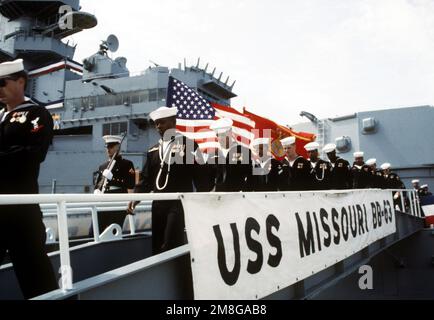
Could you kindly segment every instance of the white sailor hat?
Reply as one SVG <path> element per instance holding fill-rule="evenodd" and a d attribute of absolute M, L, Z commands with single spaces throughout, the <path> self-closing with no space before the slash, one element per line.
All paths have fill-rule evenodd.
<path fill-rule="evenodd" d="M 364 152 L 358 151 L 360 152 L 356 152 L 353 154 L 354 158 L 357 158 L 364 157 Z"/>
<path fill-rule="evenodd" d="M 311 142 L 307 144 L 304 147 L 306 151 L 311 151 L 318 150 L 319 148 L 319 144 L 316 142 Z"/>
<path fill-rule="evenodd" d="M 419 179 L 415 179 L 410 182 L 413 183 L 411 184 L 420 183 L 420 180 Z"/>
<path fill-rule="evenodd" d="M 296 138 L 294 136 L 290 136 L 285 138 L 280 141 L 282 145 L 282 146 L 286 146 L 294 144 L 296 142 Z"/>
<path fill-rule="evenodd" d="M 381 165 L 381 169 L 384 170 L 390 169 L 391 165 L 390 163 L 384 163 Z"/>
<path fill-rule="evenodd" d="M 121 143 L 122 139 L 122 137 L 121 136 L 111 135 L 105 135 L 107 136 L 103 136 L 103 138 L 105 142 L 106 145 L 116 143 Z"/>
<path fill-rule="evenodd" d="M 427 186 L 429 185 L 425 184 L 421 186 L 422 189 L 427 188 L 429 187 Z"/>
<path fill-rule="evenodd" d="M 252 147 L 253 147 L 260 145 L 266 145 L 270 143 L 270 139 L 268 138 L 257 138 L 252 141 Z"/>
<path fill-rule="evenodd" d="M 215 131 L 217 133 L 223 133 L 227 132 L 231 130 L 233 124 L 233 120 L 232 120 L 229 118 L 221 118 L 217 120 L 216 120 L 210 125 L 210 129 Z"/>
<path fill-rule="evenodd" d="M 154 121 L 165 118 L 173 117 L 177 115 L 178 109 L 175 107 L 169 108 L 164 106 L 157 109 L 150 113 L 150 118 Z"/>
<path fill-rule="evenodd" d="M 376 159 L 374 158 L 370 158 L 372 159 L 368 159 L 366 162 L 366 165 L 370 166 L 376 164 Z"/>
<path fill-rule="evenodd" d="M 22 59 L 18 59 L 10 62 L 5 62 L 0 64 L 0 78 L 3 78 L 13 74 L 24 70 L 23 60 Z"/>
<path fill-rule="evenodd" d="M 336 145 L 332 143 L 329 144 L 328 143 L 325 147 L 324 145 L 323 152 L 325 153 L 329 153 L 336 150 Z"/>

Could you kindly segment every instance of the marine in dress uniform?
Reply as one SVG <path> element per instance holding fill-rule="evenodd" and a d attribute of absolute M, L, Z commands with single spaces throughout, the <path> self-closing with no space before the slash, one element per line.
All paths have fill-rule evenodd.
<path fill-rule="evenodd" d="M 296 153 L 296 148 L 295 144 L 296 140 L 295 137 L 291 136 L 281 140 L 281 143 L 284 149 L 286 154 L 285 158 L 282 162 L 281 167 L 282 172 L 280 175 L 280 181 L 279 185 L 281 186 L 280 190 L 297 191 L 312 190 L 313 186 L 313 179 L 311 166 L 310 162 L 301 156 Z"/>
<path fill-rule="evenodd" d="M 269 150 L 270 144 L 270 139 L 266 138 L 257 138 L 252 143 L 252 148 L 255 150 L 254 155 L 253 164 L 253 168 L 251 180 L 251 186 L 252 191 L 278 191 L 278 179 L 279 161 L 273 158 L 272 154 Z"/>
<path fill-rule="evenodd" d="M 134 192 L 146 193 L 150 192 L 159 193 L 193 192 L 193 184 L 197 191 L 208 191 L 203 189 L 206 184 L 200 163 L 203 159 L 197 143 L 176 131 L 176 120 L 177 108 L 161 107 L 151 113 L 150 116 L 162 138 L 158 143 L 147 151 L 147 159 L 142 171 L 140 180 L 136 187 Z M 152 240 L 153 254 L 157 254 L 185 244 L 184 225 L 184 211 L 180 200 L 167 200 L 163 201 L 152 201 Z M 129 202 L 128 211 L 133 212 L 135 207 L 139 202 Z"/>
<path fill-rule="evenodd" d="M 304 146 L 305 150 L 309 153 L 309 160 L 311 165 L 312 171 L 311 170 L 312 178 L 312 190 L 328 190 L 330 187 L 330 181 L 331 171 L 332 167 L 330 163 L 319 158 L 318 154 L 319 146 L 318 142 L 310 142 Z"/>
<path fill-rule="evenodd" d="M 351 169 L 353 186 L 353 189 L 361 189 L 368 188 L 370 187 L 372 174 L 371 174 L 369 166 L 367 166 L 364 162 L 364 153 L 360 151 L 359 152 L 355 152 L 353 155 L 355 160 Z"/>
<path fill-rule="evenodd" d="M 233 121 L 228 118 L 222 118 L 213 122 L 210 128 L 215 131 L 219 141 L 220 147 L 216 152 L 216 154 L 212 155 L 208 158 L 208 164 L 213 167 L 212 176 L 214 179 L 214 190 L 217 192 L 237 192 L 242 191 L 247 192 L 252 190 L 252 186 L 249 182 L 252 176 L 252 157 L 251 150 L 239 144 L 233 136 L 232 129 Z"/>
<path fill-rule="evenodd" d="M 53 122 L 50 113 L 44 108 L 33 103 L 24 101 L 24 92 L 27 80 L 27 75 L 24 70 L 23 61 L 21 59 L 0 64 L 0 101 L 6 106 L 0 112 L 0 194 L 39 194 L 38 178 L 40 165 L 44 160 L 52 140 L 53 130 Z M 24 297 L 28 299 L 56 289 L 58 287 L 53 269 L 45 250 L 46 234 L 39 205 L 33 204 L 25 204 L 21 205 L 14 205 L 0 206 L 0 265 L 7 250 Z"/>
<path fill-rule="evenodd" d="M 96 173 L 95 186 L 95 193 L 130 193 L 134 192 L 135 182 L 135 170 L 132 162 L 124 158 L 119 154 L 119 150 L 122 139 L 122 137 L 118 136 L 109 135 L 103 137 L 105 144 L 109 160 L 100 165 Z M 112 224 L 118 224 L 122 229 L 127 212 L 125 211 L 99 212 L 98 215 L 99 232 L 102 233 L 106 228 Z M 111 171 L 109 168 L 112 157 L 115 163 Z M 107 180 L 105 187 L 104 186 L 104 181 Z"/>
<path fill-rule="evenodd" d="M 331 171 L 329 183 L 329 188 L 334 190 L 345 189 L 352 189 L 352 181 L 350 164 L 347 160 L 343 159 L 336 155 L 336 145 L 332 143 L 325 146 L 324 145 L 323 152 L 326 153 L 330 161 L 331 166 Z"/>

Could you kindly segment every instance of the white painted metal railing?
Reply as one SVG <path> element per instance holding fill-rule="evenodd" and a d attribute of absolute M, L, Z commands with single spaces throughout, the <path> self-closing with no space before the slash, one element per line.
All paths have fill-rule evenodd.
<path fill-rule="evenodd" d="M 418 196 L 416 191 L 411 189 L 410 190 L 400 189 L 392 190 L 389 191 L 392 191 L 393 195 L 399 194 L 399 199 L 401 210 L 406 213 L 408 213 L 407 208 L 409 210 L 409 214 L 414 215 L 412 216 L 422 217 L 421 209 L 420 204 L 420 200 Z M 404 200 L 408 199 L 408 201 L 407 202 Z"/>
<path fill-rule="evenodd" d="M 97 214 L 98 210 L 112 210 L 127 209 L 119 204 L 125 204 L 125 201 L 145 201 L 149 202 L 155 200 L 176 200 L 182 197 L 182 193 L 163 193 L 141 194 L 136 193 L 134 194 L 104 194 L 100 195 L 88 194 L 77 194 L 21 195 L 0 195 L 0 205 L 39 204 L 44 208 L 49 209 L 56 209 L 51 214 L 57 215 L 58 219 L 59 246 L 62 281 L 62 290 L 70 290 L 73 288 L 69 245 L 68 224 L 67 215 L 77 210 L 89 209 L 91 211 L 93 224 L 95 241 L 99 241 L 98 219 Z M 395 194 L 398 193 L 403 211 L 407 210 L 405 199 L 407 195 L 409 200 L 408 204 L 409 210 L 411 215 L 420 217 L 421 213 L 418 196 L 414 190 L 389 190 Z M 315 193 L 334 192 L 346 192 L 350 190 L 333 191 L 315 191 Z M 101 205 L 104 201 L 108 205 Z M 112 202 L 116 202 L 114 206 Z"/>
<path fill-rule="evenodd" d="M 57 209 L 59 241 L 60 259 L 62 282 L 62 290 L 69 290 L 73 288 L 72 279 L 72 274 L 70 260 L 69 239 L 68 232 L 67 209 L 67 203 L 76 203 L 91 202 L 95 203 L 104 202 L 135 201 L 170 200 L 180 199 L 181 194 L 176 193 L 172 194 L 134 194 L 105 194 L 101 195 L 87 194 L 77 194 L 21 195 L 0 195 L 0 205 L 40 204 L 55 204 Z M 96 231 L 99 237 L 98 224 L 94 222 L 94 235 Z M 97 216 L 96 212 L 92 212 L 93 218 L 97 221 Z"/>
<path fill-rule="evenodd" d="M 98 243 L 105 240 L 100 235 L 98 225 L 98 212 L 109 212 L 126 210 L 128 202 L 89 202 L 87 203 L 67 203 L 66 207 L 67 215 L 74 214 L 78 214 L 82 213 L 91 215 L 94 242 Z M 54 204 L 41 204 L 40 206 L 43 213 L 43 217 L 57 217 L 58 215 L 57 204 L 53 203 Z M 145 201 L 136 207 L 136 212 L 141 211 L 151 211 L 151 201 Z M 130 235 L 136 235 L 135 220 L 135 216 L 131 215 L 128 215 L 128 221 L 130 229 Z M 47 233 L 47 239 L 50 237 Z"/>

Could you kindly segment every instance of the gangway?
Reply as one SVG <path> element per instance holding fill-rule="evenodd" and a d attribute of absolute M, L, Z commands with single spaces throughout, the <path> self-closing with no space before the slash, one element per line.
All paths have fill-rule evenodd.
<path fill-rule="evenodd" d="M 38 203 L 46 210 L 50 209 L 53 215 L 57 208 L 60 251 L 49 254 L 54 266 L 62 272 L 61 289 L 34 298 L 38 300 L 69 299 L 194 299 L 190 260 L 190 248 L 188 244 L 155 256 L 151 256 L 151 236 L 149 232 L 125 234 L 121 237 L 106 241 L 99 241 L 97 233 L 92 241 L 70 249 L 68 234 L 68 208 L 88 208 L 103 202 L 107 203 L 106 208 L 120 208 L 128 201 L 142 200 L 145 208 L 149 208 L 150 201 L 181 199 L 182 194 L 130 194 L 108 195 L 26 195 L 0 196 L 0 205 L 7 204 Z M 305 299 L 340 298 L 347 299 L 370 298 L 373 294 L 378 298 L 433 298 L 434 289 L 433 266 L 434 231 L 430 229 L 424 229 L 424 223 L 414 190 L 394 190 L 402 196 L 401 208 L 406 208 L 408 212 L 395 211 L 396 223 L 396 232 L 371 244 L 367 247 L 343 260 L 290 286 L 276 291 L 264 299 Z M 382 270 L 381 275 L 377 275 L 376 292 L 365 292 L 357 288 L 357 280 L 359 268 L 367 263 L 376 265 L 378 270 Z M 9 296 L 0 295 L 0 299 L 19 299 L 19 291 L 11 266 L 0 266 L 0 282 Z M 402 277 L 402 283 L 408 291 L 402 290 L 399 284 L 393 284 L 393 290 L 384 286 L 384 278 L 397 273 Z M 408 285 L 410 278 L 421 285 L 416 288 Z M 405 195 L 409 198 L 408 207 L 404 202 Z M 94 224 L 98 216 L 94 212 L 92 216 Z M 67 273 L 72 269 L 73 274 Z"/>

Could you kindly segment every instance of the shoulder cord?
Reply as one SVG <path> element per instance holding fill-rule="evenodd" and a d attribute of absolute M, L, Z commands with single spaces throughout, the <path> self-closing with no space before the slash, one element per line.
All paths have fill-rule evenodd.
<path fill-rule="evenodd" d="M 316 180 L 321 181 L 323 181 L 325 177 L 325 166 L 323 166 L 322 169 L 322 175 L 320 179 L 318 176 L 317 176 L 315 168 L 313 168 L 313 172 L 314 170 Z"/>
<path fill-rule="evenodd" d="M 159 151 L 159 156 L 161 161 L 160 163 L 160 167 L 156 180 L 156 189 L 160 191 L 166 188 L 168 183 L 170 173 L 171 163 L 171 147 L 172 143 L 176 140 L 172 139 L 169 143 L 163 157 L 162 153 L 164 153 Z M 163 188 L 162 186 L 161 188 L 159 183 L 166 158 L 168 154 L 169 155 L 168 164 L 168 171 L 166 175 L 165 184 L 164 182 Z M 163 149 L 163 144 L 161 144 L 161 149 Z"/>

